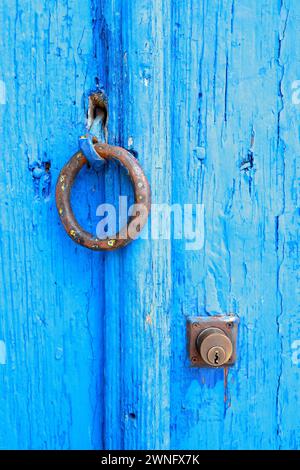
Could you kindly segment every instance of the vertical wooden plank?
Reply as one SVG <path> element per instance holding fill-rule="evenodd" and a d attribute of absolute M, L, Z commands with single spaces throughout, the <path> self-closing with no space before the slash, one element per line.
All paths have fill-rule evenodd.
<path fill-rule="evenodd" d="M 103 346 L 104 350 L 103 357 L 104 379 L 104 398 L 103 445 L 105 449 L 123 449 L 123 426 L 122 399 L 122 355 L 123 347 L 121 339 L 121 314 L 120 310 L 121 302 L 122 279 L 121 267 L 123 250 L 119 252 L 107 253 L 103 260 L 103 271 L 105 276 L 104 287 L 104 341 Z M 121 36 L 122 25 L 121 18 L 121 1 L 115 0 L 111 2 L 99 1 L 98 6 L 97 18 L 98 24 L 98 37 L 97 46 L 99 50 L 100 84 L 103 88 L 108 98 L 108 110 L 109 114 L 108 129 L 109 144 L 122 145 L 123 121 L 122 109 L 123 103 L 123 52 Z M 117 207 L 119 194 L 121 193 L 120 174 L 116 165 L 108 165 L 104 168 L 105 176 L 105 201 L 112 203 Z"/>
<path fill-rule="evenodd" d="M 300 37 L 299 21 L 300 13 L 299 3 L 292 0 L 281 4 L 278 34 L 278 43 L 280 47 L 279 64 L 281 68 L 280 93 L 281 99 L 281 106 L 279 126 L 279 136 L 281 150 L 281 209 L 276 220 L 277 246 L 276 244 L 278 262 L 277 267 L 278 295 L 279 303 L 278 326 L 278 333 L 281 341 L 280 346 L 281 365 L 277 388 L 278 394 L 278 419 L 277 430 L 280 448 L 287 449 L 299 449 L 300 428 L 297 416 L 299 408 L 300 358 L 300 321 L 299 310 L 300 300 L 299 277 L 299 179 L 300 175 L 299 160 L 300 147 L 299 142 L 299 127 L 300 105 L 299 98 L 299 49 L 294 47 Z"/>
<path fill-rule="evenodd" d="M 6 97 L 1 93 L 1 120 L 0 203 L 1 207 L 0 248 L 1 265 L 0 274 L 0 339 L 6 345 L 6 359 L 0 361 L 0 418 L 1 424 L 0 449 L 49 449 L 100 448 L 102 440 L 102 381 L 99 365 L 103 360 L 101 350 L 101 280 L 103 276 L 101 266 L 102 257 L 79 248 L 67 237 L 59 223 L 54 200 L 54 186 L 59 171 L 68 158 L 77 150 L 77 139 L 82 131 L 85 117 L 83 94 L 93 87 L 97 69 L 93 43 L 93 8 L 90 2 L 81 3 L 71 0 L 54 2 L 17 0 L 1 2 L 0 11 L 1 36 L 0 41 L 1 58 L 0 71 L 1 86 L 6 88 Z M 97 176 L 90 173 L 81 176 L 74 191 L 74 208 L 81 221 L 89 226 L 93 225 L 92 219 L 94 199 L 92 194 L 99 190 Z"/>
<path fill-rule="evenodd" d="M 136 419 L 130 420 L 125 429 L 124 442 L 125 448 L 159 448 L 164 449 L 170 447 L 170 410 L 171 406 L 170 385 L 170 340 L 171 288 L 172 283 L 171 264 L 171 250 L 168 240 L 150 240 L 141 243 L 139 252 L 133 245 L 124 258 L 124 264 L 127 268 L 123 279 L 129 279 L 135 271 L 132 279 L 134 283 L 124 298 L 126 304 L 124 324 L 138 335 L 133 345 L 132 334 L 127 334 L 127 349 L 131 352 L 124 365 L 126 372 L 124 383 L 125 409 L 129 411 L 133 409 Z M 151 182 L 152 200 L 154 204 L 171 202 L 171 160 L 165 157 L 170 154 L 170 142 L 168 138 L 170 131 L 170 98 L 169 91 L 170 69 L 170 4 L 166 2 L 138 1 L 129 2 L 124 14 L 127 27 L 124 33 L 124 46 L 126 54 L 128 88 L 130 97 L 134 97 L 129 115 L 126 139 L 132 138 L 134 148 L 138 153 Z M 131 377 L 135 379 L 134 390 L 131 385 Z M 131 310 L 135 305 L 136 311 Z"/>
<path fill-rule="evenodd" d="M 169 324 L 171 279 L 170 248 L 169 242 L 141 240 L 134 243 L 120 253 L 112 253 L 106 257 L 105 264 L 107 301 L 106 306 L 106 363 L 105 368 L 106 386 L 105 401 L 107 409 L 105 427 L 107 448 L 139 449 L 168 448 L 170 444 L 169 415 L 170 411 L 169 378 L 170 338 Z M 169 116 L 169 70 L 170 14 L 168 2 L 134 1 L 128 2 L 102 2 L 102 24 L 106 31 L 109 69 L 106 84 L 110 107 L 109 140 L 135 151 L 151 183 L 153 202 L 166 202 L 170 201 Z M 107 198 L 111 198 L 111 188 L 121 191 L 128 189 L 122 176 L 108 176 L 106 187 Z"/>
<path fill-rule="evenodd" d="M 173 200 L 188 204 L 205 204 L 205 244 L 203 250 L 187 251 L 185 241 L 174 241 L 172 252 L 173 284 L 173 320 L 172 324 L 173 354 L 171 389 L 172 396 L 176 397 L 171 418 L 173 448 L 196 448 L 217 447 L 220 433 L 218 427 L 222 426 L 224 415 L 222 371 L 207 371 L 191 370 L 187 362 L 185 329 L 187 315 L 212 314 L 227 311 L 228 270 L 223 243 L 223 228 L 220 222 L 222 197 L 214 194 L 220 186 L 215 183 L 215 172 L 219 172 L 221 153 L 217 148 L 220 140 L 221 126 L 214 123 L 216 113 L 220 113 L 219 122 L 224 119 L 224 88 L 220 90 L 220 82 L 225 83 L 216 73 L 224 72 L 224 54 L 218 70 L 216 64 L 219 48 L 224 48 L 224 37 L 217 39 L 219 30 L 223 33 L 225 18 L 219 11 L 219 3 L 190 1 L 184 5 L 179 2 L 173 3 L 173 34 L 172 95 L 174 100 L 172 134 L 173 178 Z"/>
<path fill-rule="evenodd" d="M 203 252 L 187 253 L 183 244 L 174 241 L 172 254 L 173 289 L 172 304 L 173 311 L 172 350 L 174 354 L 171 382 L 171 395 L 176 398 L 171 420 L 173 448 L 276 448 L 297 442 L 298 430 L 292 430 L 289 413 L 296 409 L 298 398 L 290 391 L 293 400 L 289 406 L 286 402 L 286 383 L 296 385 L 299 376 L 282 369 L 290 359 L 290 342 L 282 336 L 292 309 L 288 300 L 294 297 L 293 284 L 288 281 L 295 269 L 293 254 L 283 262 L 284 229 L 292 242 L 296 235 L 291 235 L 295 221 L 283 215 L 285 194 L 289 187 L 285 180 L 294 174 L 293 158 L 286 164 L 288 157 L 281 132 L 289 133 L 281 119 L 286 118 L 282 93 L 284 65 L 282 50 L 285 25 L 287 14 L 285 5 L 275 2 L 238 1 L 198 2 L 192 0 L 184 4 L 173 2 L 173 101 L 172 151 L 173 163 L 173 197 L 191 202 L 203 202 L 205 206 L 205 244 Z M 239 363 L 224 382 L 223 371 L 188 370 L 186 359 L 184 329 L 186 315 L 233 312 L 240 316 Z M 293 52 L 286 44 L 285 59 Z M 288 226 L 281 225 L 283 217 Z"/>

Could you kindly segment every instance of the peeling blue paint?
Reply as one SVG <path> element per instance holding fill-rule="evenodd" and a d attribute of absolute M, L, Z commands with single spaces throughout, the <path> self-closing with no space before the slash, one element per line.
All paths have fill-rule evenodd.
<path fill-rule="evenodd" d="M 0 96 L 3 124 L 1 129 L 0 190 L 1 226 L 0 316 L 1 336 L 9 345 L 9 361 L 5 354 L 5 344 L 0 340 L 0 369 L 1 449 L 165 449 L 299 449 L 300 368 L 298 362 L 298 342 L 300 337 L 299 286 L 299 125 L 300 108 L 296 94 L 299 75 L 300 3 L 296 0 L 245 0 L 129 1 L 91 0 L 87 2 L 31 0 L 29 9 L 25 0 L 12 0 L 9 9 L 0 9 L 1 40 Z M 87 96 L 94 89 L 105 89 L 109 102 L 108 142 L 134 149 L 151 183 L 153 202 L 205 204 L 205 241 L 201 251 L 185 251 L 185 240 L 138 240 L 122 251 L 104 255 L 81 249 L 65 236 L 55 209 L 53 185 L 63 164 L 78 150 L 78 139 L 86 124 Z M 186 352 L 186 316 L 233 312 L 239 315 L 238 363 L 227 374 L 222 370 L 190 370 Z M 89 230 L 93 230 L 97 204 L 104 201 L 114 202 L 131 187 L 124 174 L 109 166 L 100 175 L 82 170 L 72 192 L 72 204 L 79 221 Z"/>

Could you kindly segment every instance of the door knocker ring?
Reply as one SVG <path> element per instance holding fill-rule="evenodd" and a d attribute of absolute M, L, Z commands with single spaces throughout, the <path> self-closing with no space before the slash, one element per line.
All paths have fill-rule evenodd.
<path fill-rule="evenodd" d="M 92 143 L 92 149 L 98 158 L 105 160 L 110 160 L 114 159 L 120 162 L 128 171 L 133 187 L 135 204 L 138 209 L 135 214 L 129 217 L 126 225 L 120 229 L 118 233 L 105 239 L 98 238 L 81 227 L 77 221 L 72 210 L 70 200 L 72 186 L 78 173 L 89 161 L 82 151 L 76 152 L 62 169 L 59 175 L 56 186 L 56 203 L 58 212 L 62 223 L 67 233 L 73 241 L 87 248 L 97 251 L 111 251 L 125 246 L 138 237 L 147 220 L 150 210 L 151 201 L 150 188 L 148 181 L 140 165 L 135 157 L 128 151 L 121 147 L 113 146 L 103 143 Z M 80 139 L 86 139 L 85 136 Z"/>

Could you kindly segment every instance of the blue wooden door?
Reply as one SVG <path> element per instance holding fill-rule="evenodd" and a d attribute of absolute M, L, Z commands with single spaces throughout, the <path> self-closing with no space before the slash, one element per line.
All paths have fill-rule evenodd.
<path fill-rule="evenodd" d="M 300 363 L 299 276 L 299 177 L 300 49 L 300 6 L 298 0 L 200 0 L 174 1 L 150 0 L 49 0 L 4 0 L 0 7 L 0 102 L 1 124 L 0 193 L 1 220 L 0 233 L 0 449 L 294 449 L 299 447 Z M 204 212 L 204 230 L 202 246 L 188 250 L 186 237 L 147 237 L 117 252 L 96 253 L 77 246 L 63 231 L 55 206 L 54 187 L 60 169 L 76 150 L 78 137 L 85 129 L 89 92 L 104 88 L 109 107 L 108 142 L 134 150 L 151 184 L 153 204 L 202 205 Z M 210 315 L 234 313 L 240 318 L 237 365 L 230 369 L 190 369 L 186 349 L 186 317 L 192 315 Z M 120 194 L 127 194 L 131 187 L 119 169 L 106 167 L 100 175 L 88 170 L 82 172 L 72 194 L 73 206 L 79 221 L 91 231 L 97 224 L 96 207 L 103 201 L 113 202 Z"/>

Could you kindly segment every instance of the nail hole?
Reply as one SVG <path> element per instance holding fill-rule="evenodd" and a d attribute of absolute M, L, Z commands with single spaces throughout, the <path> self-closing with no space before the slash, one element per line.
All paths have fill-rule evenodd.
<path fill-rule="evenodd" d="M 51 162 L 49 161 L 44 163 L 44 167 L 46 172 L 49 172 L 51 167 Z"/>

